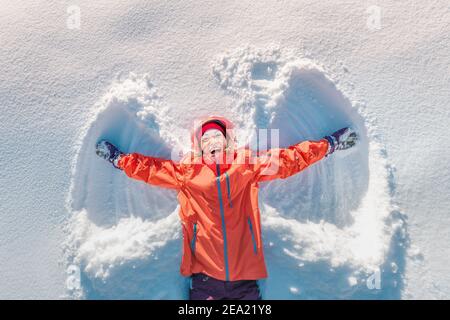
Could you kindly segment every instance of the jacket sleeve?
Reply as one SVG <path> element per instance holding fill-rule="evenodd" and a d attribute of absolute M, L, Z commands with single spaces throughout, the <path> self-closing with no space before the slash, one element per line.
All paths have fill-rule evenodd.
<path fill-rule="evenodd" d="M 318 141 L 304 141 L 286 148 L 281 148 L 271 149 L 259 155 L 254 160 L 254 169 L 257 181 L 267 181 L 279 178 L 283 179 L 291 176 L 305 169 L 309 166 L 325 157 L 329 147 L 329 143 L 325 138 Z"/>
<path fill-rule="evenodd" d="M 146 182 L 146 183 L 167 188 L 180 189 L 183 179 L 180 165 L 170 160 L 147 156 L 137 153 L 123 155 L 118 162 L 118 167 L 124 171 L 128 177 Z"/>

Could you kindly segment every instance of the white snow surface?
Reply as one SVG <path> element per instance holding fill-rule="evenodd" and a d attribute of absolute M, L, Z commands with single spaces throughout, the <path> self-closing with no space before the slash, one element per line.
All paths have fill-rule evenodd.
<path fill-rule="evenodd" d="M 445 143 L 449 121 L 450 7 L 447 1 L 418 2 L 364 1 L 321 2 L 293 1 L 162 2 L 135 0 L 118 3 L 106 1 L 1 1 L 0 62 L 1 75 L 0 180 L 2 199 L 0 206 L 0 298 L 165 299 L 187 299 L 187 280 L 178 273 L 181 256 L 181 229 L 175 192 L 133 181 L 94 154 L 95 142 L 106 138 L 123 150 L 174 159 L 190 149 L 189 131 L 195 117 L 220 113 L 237 124 L 239 144 L 254 146 L 255 128 L 279 129 L 281 148 L 306 139 L 318 139 L 344 126 L 352 125 L 362 137 L 356 149 L 338 152 L 291 178 L 262 184 L 260 194 L 264 249 L 270 278 L 260 282 L 264 299 L 373 299 L 450 298 L 449 256 L 450 154 Z M 80 7 L 80 29 L 67 28 L 70 5 Z M 378 8 L 380 13 L 379 28 L 371 28 L 371 17 Z M 73 283 L 73 269 L 81 281 Z"/>

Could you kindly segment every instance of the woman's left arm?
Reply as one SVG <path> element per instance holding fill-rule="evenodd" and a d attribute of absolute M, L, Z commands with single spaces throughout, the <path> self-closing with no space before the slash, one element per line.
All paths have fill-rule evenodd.
<path fill-rule="evenodd" d="M 327 155 L 329 148 L 329 141 L 325 138 L 318 141 L 304 141 L 286 148 L 279 148 L 271 149 L 261 154 L 255 159 L 254 170 L 258 181 L 266 181 L 280 178 L 283 179 L 291 176 L 305 169 L 314 163 L 318 161 Z"/>
<path fill-rule="evenodd" d="M 337 150 L 343 150 L 354 146 L 358 138 L 356 132 L 351 128 L 343 128 L 326 137 L 317 141 L 304 141 L 286 148 L 278 148 L 269 150 L 259 155 L 254 162 L 254 170 L 257 177 L 258 181 L 266 181 L 279 178 L 283 179 L 291 176 L 301 171 Z"/>

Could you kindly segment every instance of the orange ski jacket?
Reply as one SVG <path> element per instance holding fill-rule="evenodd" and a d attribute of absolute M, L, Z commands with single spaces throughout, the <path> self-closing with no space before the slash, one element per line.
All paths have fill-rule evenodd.
<path fill-rule="evenodd" d="M 180 207 L 179 216 L 181 221 L 183 238 L 183 250 L 180 271 L 183 276 L 201 272 L 217 279 L 226 281 L 245 280 L 255 280 L 267 277 L 267 273 L 263 250 L 260 215 L 258 204 L 258 191 L 260 182 L 279 178 L 284 179 L 301 171 L 326 156 L 329 144 L 326 139 L 315 141 L 304 141 L 286 148 L 276 148 L 258 154 L 247 148 L 236 148 L 232 123 L 224 118 L 213 117 L 222 121 L 226 124 L 228 146 L 226 150 L 227 161 L 210 166 L 203 162 L 198 139 L 195 137 L 196 127 L 192 134 L 192 150 L 180 162 L 133 153 L 123 155 L 117 165 L 131 178 L 143 181 L 149 184 L 177 190 Z M 203 118 L 199 125 L 212 118 Z"/>

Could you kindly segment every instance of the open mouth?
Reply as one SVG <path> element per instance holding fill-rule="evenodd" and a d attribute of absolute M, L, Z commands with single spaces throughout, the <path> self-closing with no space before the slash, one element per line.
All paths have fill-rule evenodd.
<path fill-rule="evenodd" d="M 219 153 L 223 150 L 219 147 L 212 147 L 209 151 L 212 156 L 214 156 L 214 155 Z"/>

